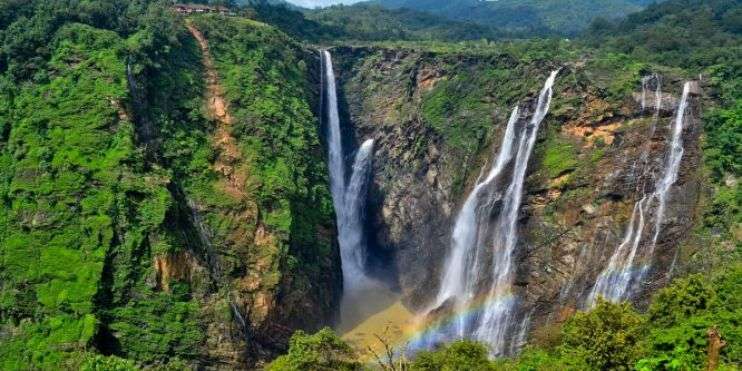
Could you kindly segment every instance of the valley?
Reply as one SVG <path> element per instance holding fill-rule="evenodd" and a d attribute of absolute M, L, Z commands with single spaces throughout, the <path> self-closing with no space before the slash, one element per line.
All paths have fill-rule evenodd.
<path fill-rule="evenodd" d="M 742 362 L 739 289 L 742 284 L 739 172 L 741 133 L 739 1 L 670 0 L 656 5 L 624 0 L 622 10 L 595 5 L 609 20 L 587 13 L 579 22 L 551 15 L 576 4 L 553 2 L 473 4 L 458 13 L 431 1 L 384 2 L 384 11 L 362 5 L 306 11 L 258 1 L 211 14 L 180 14 L 166 1 L 99 0 L 68 6 L 56 0 L 0 3 L 0 312 L 0 369 L 87 369 L 448 370 L 735 369 Z M 474 8 L 533 7 L 550 15 L 515 28 L 471 19 L 488 15 Z M 377 26 L 393 15 L 394 26 Z"/>

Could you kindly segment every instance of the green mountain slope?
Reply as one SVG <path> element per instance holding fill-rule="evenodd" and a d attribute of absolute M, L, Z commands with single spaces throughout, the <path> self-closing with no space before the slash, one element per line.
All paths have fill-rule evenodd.
<path fill-rule="evenodd" d="M 73 8 L 63 2 L 3 2 L 0 62 L 0 256 L 0 370 L 96 367 L 173 366 L 216 364 L 247 365 L 282 348 L 295 328 L 313 329 L 329 320 L 338 297 L 339 267 L 332 210 L 314 106 L 317 100 L 311 83 L 319 62 L 299 44 L 269 25 L 238 18 L 205 17 L 192 22 L 212 45 L 203 51 L 182 20 L 162 2 L 88 2 Z M 232 119 L 225 122 L 212 99 L 221 96 Z"/>
<path fill-rule="evenodd" d="M 491 39 L 502 37 L 503 33 L 493 27 L 451 20 L 433 14 L 407 9 L 389 9 L 376 5 L 335 6 L 314 10 L 306 10 L 301 11 L 283 6 L 261 3 L 251 5 L 248 10 L 253 13 L 255 18 L 275 26 L 294 37 L 311 42 L 336 42 L 340 40 L 352 41 L 423 40 L 454 41 L 466 40 Z"/>
<path fill-rule="evenodd" d="M 468 22 L 453 21 L 440 16 L 408 9 L 388 9 L 378 6 L 361 4 L 352 6 L 335 6 L 317 10 L 305 12 L 307 19 L 317 22 L 325 26 L 342 31 L 342 37 L 353 40 L 368 40 L 372 41 L 383 40 L 473 40 L 485 38 L 494 39 L 503 35 L 494 28 Z"/>
<path fill-rule="evenodd" d="M 406 8 L 429 12 L 451 19 L 471 22 L 517 32 L 567 34 L 573 34 L 582 30 L 596 17 L 619 18 L 641 9 L 648 1 L 626 0 L 503 0 L 493 1 L 471 0 L 372 0 L 371 3 L 376 4 L 389 8 Z"/>
<path fill-rule="evenodd" d="M 552 109 L 536 146 L 524 200 L 523 221 L 530 262 L 519 267 L 528 274 L 516 290 L 553 293 L 539 306 L 557 298 L 563 278 L 589 229 L 618 219 L 613 234 L 620 235 L 631 199 L 602 192 L 601 185 L 649 140 L 654 153 L 662 153 L 662 134 L 644 138 L 652 117 L 637 102 L 645 75 L 661 73 L 668 98 L 678 93 L 682 80 L 699 80 L 697 144 L 686 153 L 693 161 L 682 181 L 694 196 L 668 204 L 693 223 L 668 222 L 682 243 L 667 237 L 660 245 L 678 249 L 677 281 L 670 283 L 671 274 L 651 288 L 655 298 L 641 298 L 642 312 L 627 304 L 602 304 L 587 314 L 570 307 L 547 313 L 550 323 L 534 321 L 528 347 L 521 357 L 492 362 L 481 345 L 459 342 L 411 360 L 421 369 L 455 369 L 467 365 L 489 369 L 699 369 L 705 367 L 714 330 L 729 344 L 717 350 L 722 368 L 737 369 L 742 362 L 740 325 L 742 170 L 742 12 L 739 0 L 669 0 L 620 19 L 609 19 L 647 6 L 648 1 L 443 0 L 375 0 L 376 5 L 339 6 L 310 12 L 255 4 L 237 17 L 176 15 L 166 0 L 0 0 L 0 370 L 52 369 L 117 370 L 154 369 L 246 369 L 260 366 L 292 347 L 271 369 L 306 370 L 321 362 L 325 369 L 362 367 L 351 349 L 326 330 L 311 337 L 295 330 L 314 331 L 333 322 L 342 290 L 341 266 L 321 132 L 321 70 L 317 44 L 353 44 L 333 48 L 342 115 L 362 137 L 374 136 L 379 183 L 372 186 L 370 215 L 386 214 L 392 222 L 373 225 L 390 241 L 395 233 L 446 239 L 445 224 L 424 216 L 446 202 L 449 215 L 491 153 L 512 105 L 531 102 L 547 72 L 562 67 Z M 406 244 L 411 263 L 399 270 L 436 273 L 429 244 Z M 517 35 L 580 32 L 594 18 L 600 16 L 578 40 L 457 41 Z M 431 227 L 431 234 L 404 225 L 407 219 Z M 666 108 L 660 132 L 673 114 Z"/>

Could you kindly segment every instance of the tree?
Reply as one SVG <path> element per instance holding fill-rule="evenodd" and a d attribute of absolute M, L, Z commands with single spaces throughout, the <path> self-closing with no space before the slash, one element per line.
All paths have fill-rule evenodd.
<path fill-rule="evenodd" d="M 303 371 L 307 370 L 320 371 L 338 371 L 361 370 L 363 365 L 357 361 L 355 353 L 351 347 L 341 339 L 329 328 L 325 328 L 310 336 L 302 331 L 298 331 L 291 337 L 287 354 L 276 359 L 265 368 L 269 371 Z"/>
<path fill-rule="evenodd" d="M 487 348 L 482 344 L 470 341 L 463 340 L 454 342 L 435 351 L 428 351 L 419 353 L 414 361 L 411 365 L 410 370 L 417 371 L 474 371 L 495 370 L 495 364 L 489 360 Z"/>
<path fill-rule="evenodd" d="M 739 293 L 742 288 L 742 267 L 734 266 L 724 270 L 723 274 L 711 281 L 698 274 L 677 280 L 671 285 L 656 294 L 648 312 L 648 324 L 649 332 L 645 340 L 647 352 L 646 357 L 637 363 L 637 368 L 641 370 L 670 369 L 676 370 L 701 369 L 709 364 L 722 366 L 738 363 L 742 356 L 742 335 L 738 323 L 742 309 Z"/>
<path fill-rule="evenodd" d="M 628 303 L 616 304 L 600 299 L 593 311 L 578 313 L 565 323 L 563 331 L 564 343 L 562 347 L 563 354 L 584 359 L 585 363 L 592 369 L 611 370 L 631 370 L 642 352 L 639 343 L 643 335 L 643 319 Z"/>

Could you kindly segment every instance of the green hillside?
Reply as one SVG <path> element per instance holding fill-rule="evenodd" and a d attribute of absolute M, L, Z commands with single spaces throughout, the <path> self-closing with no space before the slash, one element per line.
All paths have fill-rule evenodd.
<path fill-rule="evenodd" d="M 641 9 L 648 1 L 626 0 L 501 0 L 495 1 L 465 0 L 373 0 L 370 2 L 389 8 L 406 8 L 428 12 L 455 20 L 472 22 L 494 27 L 513 32 L 525 32 L 533 34 L 550 34 L 571 35 L 583 30 L 595 17 L 618 18 Z"/>
<path fill-rule="evenodd" d="M 334 370 L 738 370 L 742 363 L 742 0 L 733 0 L 571 0 L 373 0 L 367 3 L 313 10 L 282 6 L 281 1 L 243 1 L 233 14 L 177 14 L 169 0 L 0 0 L 0 370 L 160 370 L 265 369 L 277 371 Z M 523 347 L 496 359 L 485 345 L 463 339 L 408 355 L 402 342 L 375 356 L 327 328 L 339 322 L 344 286 L 338 219 L 330 189 L 328 162 L 328 81 L 320 50 L 332 52 L 348 182 L 360 141 L 374 139 L 367 198 L 357 216 L 369 252 L 364 258 L 372 285 L 389 284 L 394 304 L 367 316 L 385 332 L 371 334 L 382 343 L 393 328 L 375 315 L 447 316 L 452 303 L 441 303 L 441 313 L 426 312 L 450 247 L 455 217 L 500 146 L 510 111 L 517 105 L 526 129 L 545 77 L 559 69 L 552 107 L 533 141 L 533 158 L 524 162 L 522 195 L 511 216 L 519 231 L 513 286 L 501 302 L 531 303 L 522 332 Z M 687 138 L 682 173 L 667 203 L 668 226 L 657 246 L 656 272 L 642 296 L 616 303 L 600 300 L 593 309 L 581 304 L 585 293 L 570 289 L 594 278 L 602 268 L 584 262 L 605 262 L 622 237 L 640 189 L 654 187 L 654 176 L 634 175 L 639 158 L 664 167 L 666 140 L 684 81 L 694 81 L 690 124 L 678 135 Z M 654 119 L 645 104 L 652 74 L 662 75 L 663 106 Z M 509 176 L 493 180 L 490 219 L 504 207 L 495 188 L 509 184 Z M 458 316 L 477 312 L 466 307 Z"/>

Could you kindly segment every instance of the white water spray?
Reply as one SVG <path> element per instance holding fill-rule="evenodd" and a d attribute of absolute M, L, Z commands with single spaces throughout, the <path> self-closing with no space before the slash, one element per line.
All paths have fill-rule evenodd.
<path fill-rule="evenodd" d="M 450 299 L 454 300 L 454 310 L 458 312 L 465 309 L 468 302 L 474 295 L 474 284 L 480 279 L 478 266 L 479 247 L 485 245 L 487 221 L 494 205 L 494 190 L 490 186 L 495 179 L 502 175 L 505 165 L 511 160 L 515 133 L 515 125 L 519 117 L 519 110 L 516 105 L 510 116 L 498 155 L 485 179 L 477 183 L 466 200 L 456 220 L 452 236 L 452 250 L 446 264 L 446 268 L 437 297 L 431 309 L 439 307 Z M 457 337 L 464 337 L 467 331 L 465 320 L 461 317 L 454 326 Z M 487 194 L 482 197 L 483 192 Z"/>
<path fill-rule="evenodd" d="M 352 170 L 350 181 L 344 191 L 342 210 L 337 213 L 343 217 L 338 217 L 339 242 L 340 246 L 344 286 L 346 292 L 362 285 L 367 279 L 364 272 L 366 257 L 363 224 L 363 213 L 366 196 L 366 190 L 371 168 L 371 159 L 374 141 L 370 139 L 363 143 L 356 155 Z"/>
<path fill-rule="evenodd" d="M 331 56 L 328 51 L 322 50 L 323 68 L 323 82 L 325 85 L 328 131 L 328 144 L 329 152 L 328 163 L 330 175 L 330 186 L 334 204 L 336 211 L 342 209 L 345 178 L 342 144 L 338 110 L 336 87 L 336 83 Z"/>
<path fill-rule="evenodd" d="M 635 205 L 622 242 L 611 257 L 607 266 L 598 277 L 594 286 L 587 300 L 588 306 L 592 306 L 597 298 L 601 296 L 611 301 L 618 301 L 626 299 L 630 292 L 632 285 L 642 281 L 648 270 L 662 227 L 665 217 L 667 197 L 671 187 L 677 180 L 682 157 L 684 152 L 682 138 L 682 134 L 690 87 L 690 82 L 685 82 L 682 95 L 671 129 L 670 142 L 668 148 L 662 176 L 656 184 L 653 192 L 642 197 Z M 644 234 L 646 220 L 655 203 L 653 232 L 651 241 L 645 252 L 639 250 Z M 641 267 L 635 267 L 635 262 L 637 255 L 641 255 L 646 261 Z M 660 108 L 659 99 L 656 105 L 657 112 Z M 662 96 L 658 93 L 658 99 Z"/>
<path fill-rule="evenodd" d="M 426 340 L 421 340 L 425 345 L 460 338 L 471 338 L 488 343 L 492 354 L 503 355 L 509 347 L 505 343 L 506 335 L 514 328 L 512 315 L 515 301 L 511 292 L 514 269 L 512 260 L 517 242 L 517 218 L 520 206 L 527 165 L 535 143 L 538 130 L 549 109 L 552 95 L 552 88 L 558 71 L 553 71 L 549 77 L 539 95 L 535 111 L 527 125 L 516 127 L 520 117 L 518 107 L 514 108 L 507 125 L 498 154 L 485 178 L 480 178 L 466 200 L 456 219 L 452 236 L 452 250 L 446 261 L 439 291 L 428 313 L 448 304 L 455 313 L 462 313 L 451 326 L 443 328 Z M 481 312 L 474 316 L 462 315 L 471 309 L 483 295 L 485 299 Z M 500 206 L 499 212 L 494 221 L 490 219 L 496 205 Z"/>
<path fill-rule="evenodd" d="M 365 274 L 365 247 L 363 221 L 363 212 L 367 191 L 367 185 L 371 169 L 373 146 L 373 139 L 366 140 L 361 146 L 356 154 L 349 182 L 346 185 L 345 168 L 339 119 L 335 76 L 330 53 L 325 50 L 321 52 L 324 72 L 323 77 L 324 90 L 326 95 L 326 114 L 328 122 L 328 135 L 330 186 L 336 213 L 343 277 L 344 294 L 360 289 L 368 279 Z"/>
<path fill-rule="evenodd" d="M 493 272 L 494 278 L 491 282 L 488 298 L 498 298 L 498 300 L 488 300 L 484 310 L 483 317 L 474 333 L 476 339 L 490 344 L 492 352 L 496 355 L 501 355 L 505 347 L 505 339 L 513 319 L 514 300 L 512 292 L 512 281 L 514 273 L 512 261 L 517 241 L 517 223 L 527 166 L 535 143 L 539 127 L 548 112 L 551 102 L 553 85 L 558 71 L 553 71 L 547 80 L 539 96 L 536 108 L 530 122 L 520 137 L 516 156 L 513 176 L 505 194 L 503 208 L 496 224 L 493 245 L 494 249 L 493 266 Z"/>

